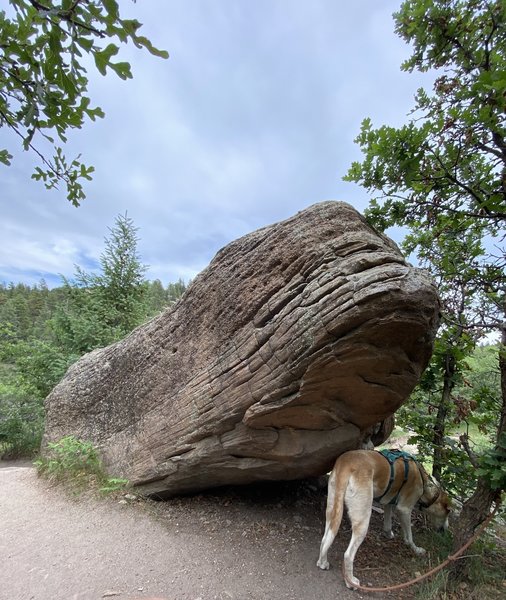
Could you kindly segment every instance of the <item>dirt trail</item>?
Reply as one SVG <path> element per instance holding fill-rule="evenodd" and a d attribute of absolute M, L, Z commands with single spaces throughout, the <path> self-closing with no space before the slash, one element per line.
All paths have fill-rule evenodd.
<path fill-rule="evenodd" d="M 308 520 L 301 516 L 301 502 L 289 494 L 260 501 L 241 492 L 177 499 L 167 503 L 142 503 L 120 504 L 117 500 L 73 499 L 39 479 L 32 466 L 0 462 L 0 600 L 97 600 L 103 598 L 124 599 L 203 600 L 330 600 L 362 597 L 345 589 L 341 579 L 337 549 L 330 556 L 334 567 L 325 573 L 315 567 L 324 517 L 312 505 Z"/>

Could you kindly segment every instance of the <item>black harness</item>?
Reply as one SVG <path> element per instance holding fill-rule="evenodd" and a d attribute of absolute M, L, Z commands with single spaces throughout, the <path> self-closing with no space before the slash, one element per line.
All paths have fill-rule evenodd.
<path fill-rule="evenodd" d="M 433 505 L 438 499 L 441 493 L 440 489 L 436 487 L 436 493 L 431 499 L 429 502 L 425 502 L 420 499 L 417 504 L 418 504 L 418 507 L 422 509 L 426 509 Z"/>
<path fill-rule="evenodd" d="M 385 491 L 379 496 L 374 498 L 375 501 L 380 502 L 382 498 L 387 495 L 391 488 L 395 477 L 394 464 L 399 458 L 402 458 L 404 463 L 404 478 L 400 488 L 395 496 L 388 504 L 397 505 L 400 493 L 401 493 L 402 489 L 407 481 L 409 472 L 409 464 L 410 460 L 417 461 L 414 457 L 408 453 L 401 450 L 394 449 L 396 450 L 383 450 L 379 452 L 389 463 L 390 467 L 390 475 L 389 482 Z"/>

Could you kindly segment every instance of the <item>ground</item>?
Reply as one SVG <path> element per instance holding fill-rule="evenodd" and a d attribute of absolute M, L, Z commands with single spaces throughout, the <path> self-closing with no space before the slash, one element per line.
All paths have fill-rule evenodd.
<path fill-rule="evenodd" d="M 38 478 L 32 466 L 25 463 L 0 463 L 0 562 L 3 571 L 0 589 L 0 600 L 96 600 L 100 598 L 181 600 L 323 600 L 371 598 L 415 599 L 416 588 L 388 594 L 366 594 L 345 589 L 340 571 L 342 556 L 349 539 L 349 525 L 346 520 L 329 554 L 331 569 L 323 572 L 315 566 L 324 525 L 325 491 L 315 482 L 270 484 L 222 489 L 162 502 L 145 501 L 130 495 L 103 499 L 88 495 L 74 497 Z M 356 557 L 355 572 L 362 582 L 376 586 L 390 585 L 411 579 L 415 574 L 431 567 L 437 561 L 430 551 L 425 559 L 414 557 L 399 539 L 385 540 L 381 533 L 381 516 L 374 512 L 369 534 Z M 473 598 L 464 587 L 457 594 L 446 598 Z M 423 539 L 423 532 L 415 532 L 415 539 Z M 501 598 L 491 593 L 480 598 Z"/>

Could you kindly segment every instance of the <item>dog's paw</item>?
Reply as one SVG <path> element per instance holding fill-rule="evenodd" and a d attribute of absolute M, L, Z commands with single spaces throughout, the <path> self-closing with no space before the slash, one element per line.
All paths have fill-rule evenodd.
<path fill-rule="evenodd" d="M 324 570 L 328 570 L 329 568 L 329 564 L 328 560 L 324 560 L 320 558 L 317 562 L 317 566 L 321 569 Z"/>
<path fill-rule="evenodd" d="M 426 554 L 426 550 L 425 549 L 421 547 L 413 546 L 413 551 L 414 549 L 415 554 L 421 556 Z"/>
<path fill-rule="evenodd" d="M 389 539 L 393 539 L 394 538 L 394 534 L 393 531 L 390 530 L 390 531 L 383 530 L 383 533 L 385 537 Z"/>
<path fill-rule="evenodd" d="M 346 576 L 345 581 L 347 588 L 355 590 L 360 586 L 360 582 L 358 578 L 351 576 L 352 577 L 347 577 Z"/>

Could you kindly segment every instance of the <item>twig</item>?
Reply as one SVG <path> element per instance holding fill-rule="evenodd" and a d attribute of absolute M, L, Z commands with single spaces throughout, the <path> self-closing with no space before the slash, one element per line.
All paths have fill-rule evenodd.
<path fill-rule="evenodd" d="M 463 434 L 459 436 L 459 439 L 470 460 L 470 461 L 474 468 L 479 469 L 479 464 L 478 459 L 476 455 L 472 450 L 469 444 L 469 437 L 467 433 L 463 433 Z"/>

